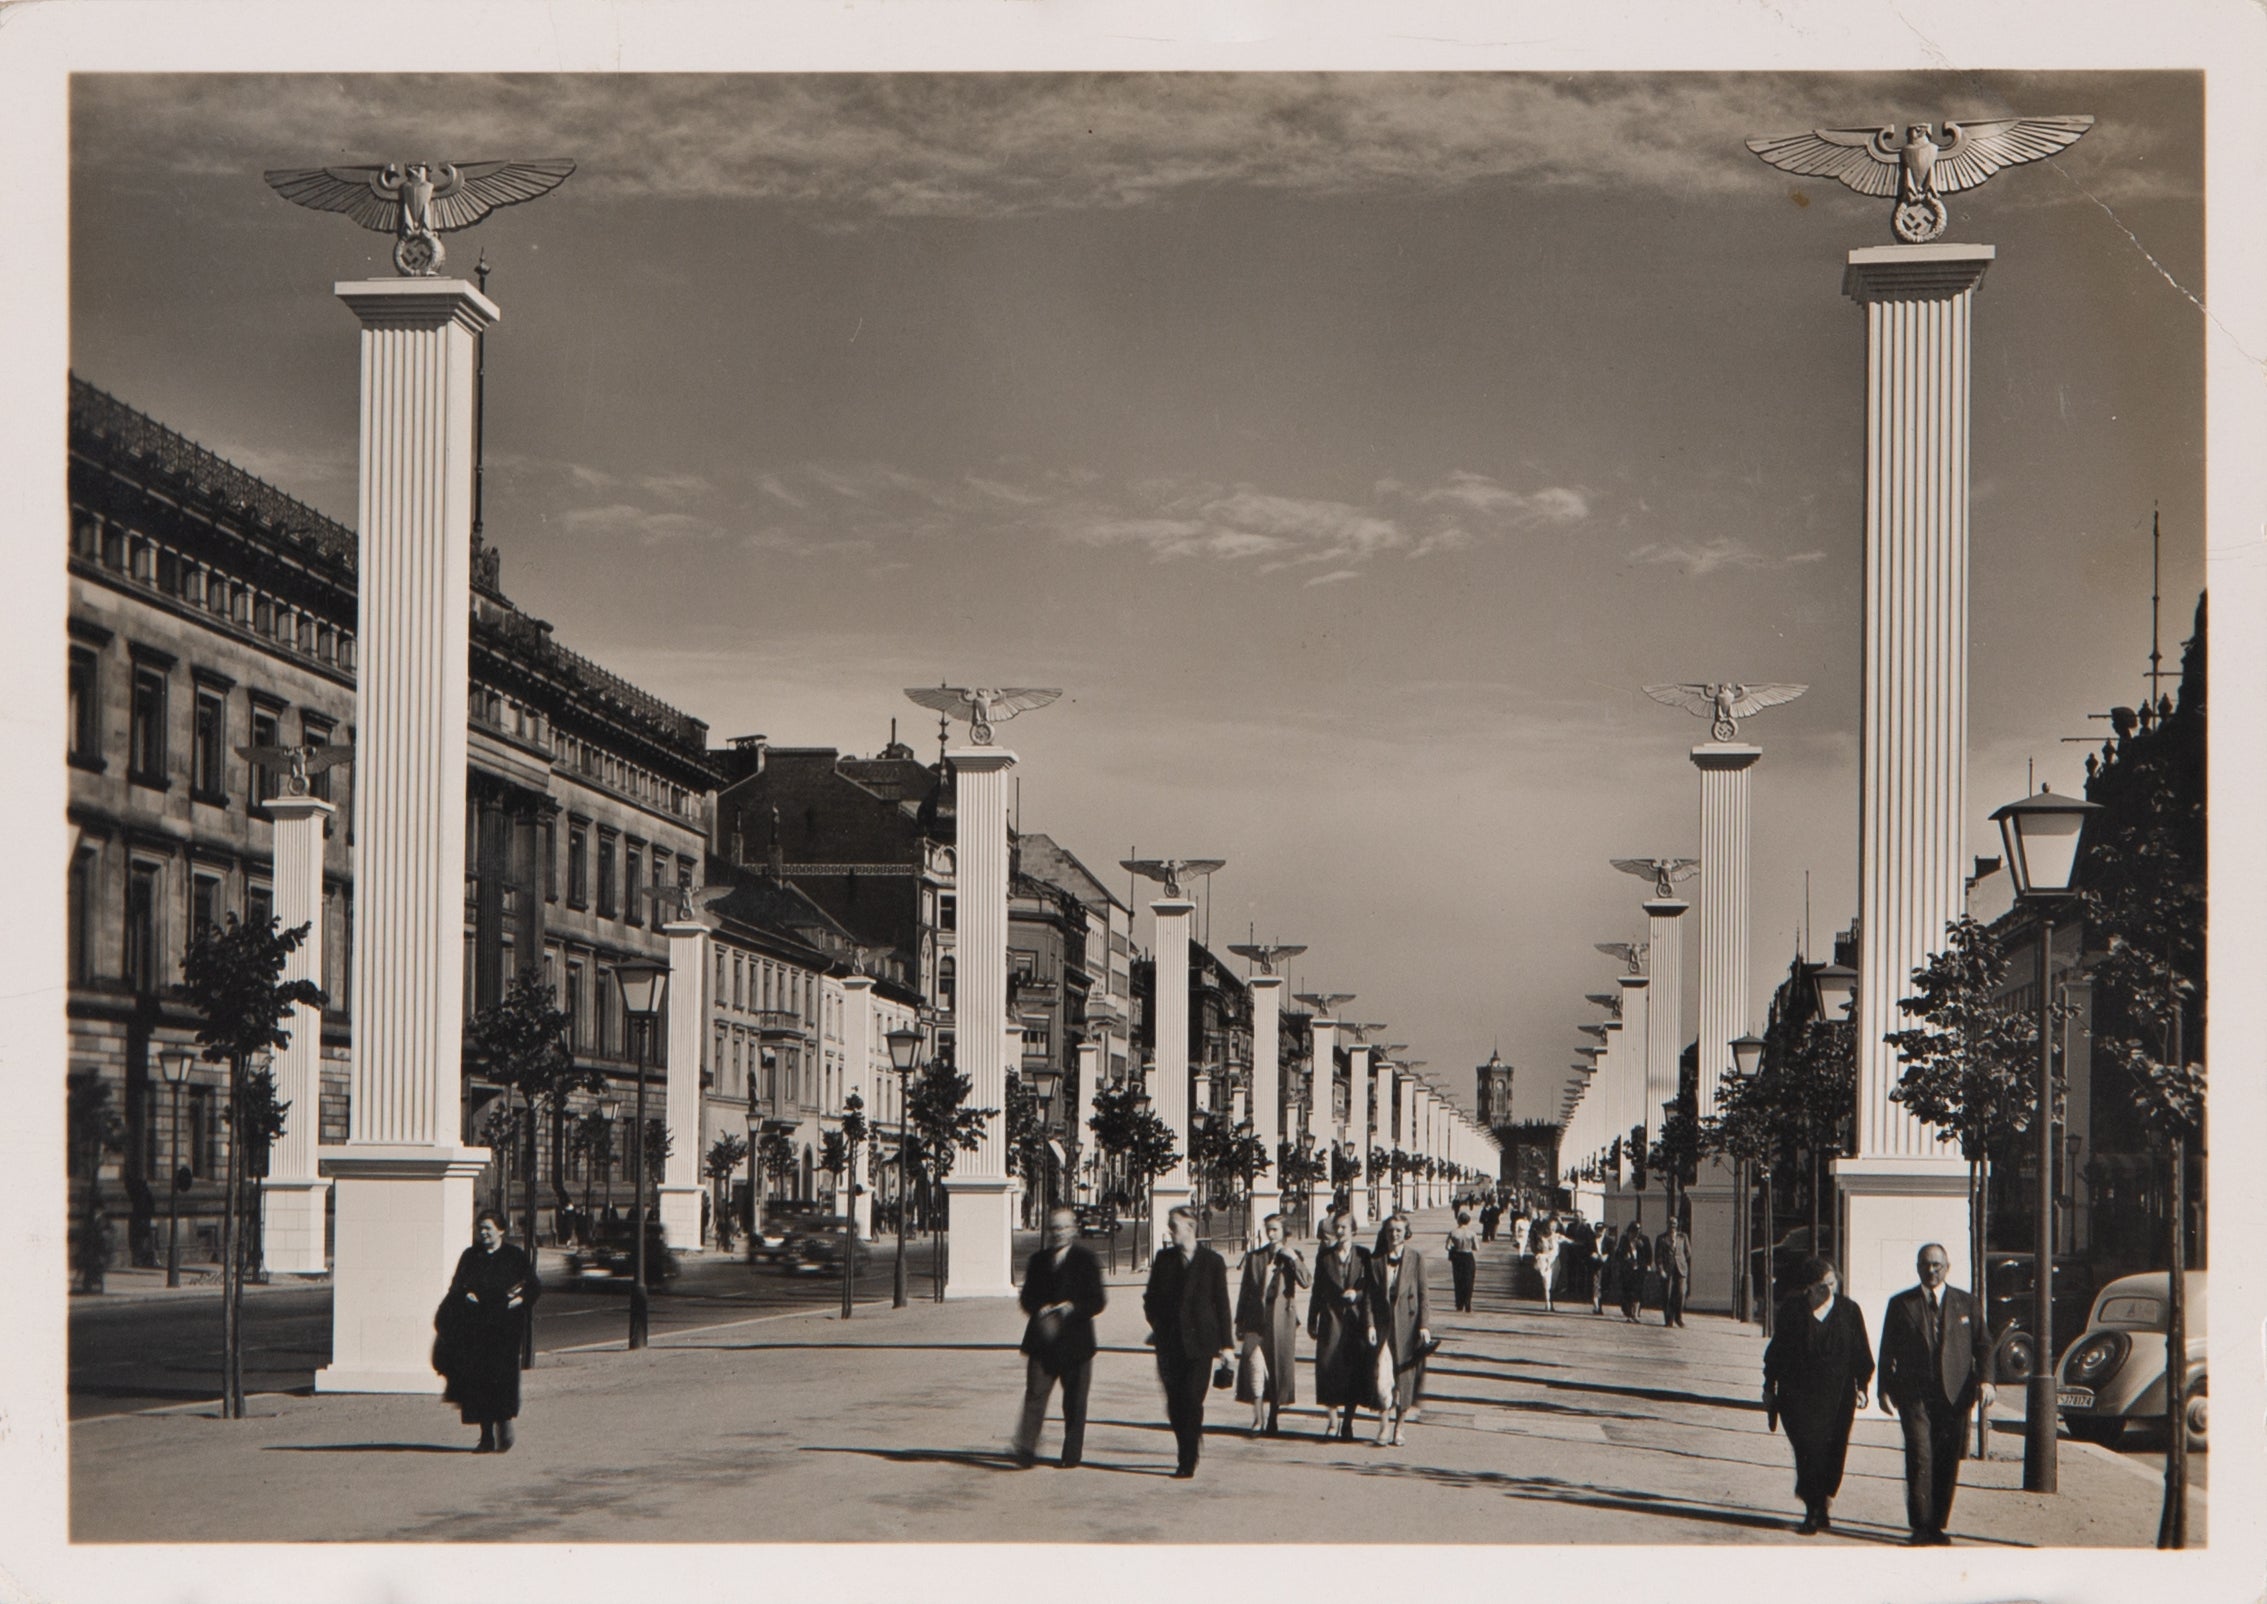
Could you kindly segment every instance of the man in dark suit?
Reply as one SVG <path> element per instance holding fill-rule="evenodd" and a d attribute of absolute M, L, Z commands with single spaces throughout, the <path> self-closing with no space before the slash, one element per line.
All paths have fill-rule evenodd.
<path fill-rule="evenodd" d="M 1988 1411 L 1995 1391 L 1983 1378 L 1978 1352 L 1985 1332 L 1973 1299 L 1966 1290 L 1946 1285 L 1950 1257 L 1942 1244 L 1924 1244 L 1916 1258 L 1920 1285 L 1894 1296 L 1885 1315 L 1877 1377 L 1881 1407 L 1898 1415 L 1903 1433 L 1910 1542 L 1917 1546 L 1949 1546 L 1946 1528 L 1956 1488 L 1970 1412 L 1980 1400 Z"/>
<path fill-rule="evenodd" d="M 1142 1301 L 1177 1449 L 1176 1479 L 1193 1478 L 1199 1454 L 1205 1401 L 1215 1363 L 1232 1364 L 1234 1339 L 1224 1262 L 1216 1252 L 1198 1243 L 1194 1210 L 1181 1205 L 1168 1212 L 1170 1242 L 1156 1255 Z"/>
<path fill-rule="evenodd" d="M 1662 1277 L 1662 1309 L 1664 1326 L 1682 1327 L 1685 1296 L 1690 1282 L 1692 1262 L 1690 1237 L 1679 1222 L 1673 1220 L 1656 1241 L 1655 1265 Z"/>
<path fill-rule="evenodd" d="M 1076 1213 L 1068 1207 L 1052 1210 L 1049 1217 L 1051 1243 L 1036 1250 L 1027 1265 L 1019 1302 L 1029 1318 L 1020 1348 L 1027 1357 L 1026 1393 L 1012 1451 L 1019 1465 L 1031 1466 L 1049 1397 L 1058 1378 L 1062 1385 L 1064 1428 L 1061 1467 L 1074 1469 L 1081 1461 L 1093 1356 L 1097 1350 L 1093 1321 L 1107 1303 L 1099 1262 L 1078 1238 Z"/>

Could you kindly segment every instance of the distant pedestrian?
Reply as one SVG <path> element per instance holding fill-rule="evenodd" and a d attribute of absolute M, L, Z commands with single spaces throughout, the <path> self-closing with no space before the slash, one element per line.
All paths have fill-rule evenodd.
<path fill-rule="evenodd" d="M 1342 1212 L 1328 1215 L 1324 1227 L 1326 1244 L 1317 1257 L 1307 1328 L 1315 1343 L 1315 1397 L 1326 1409 L 1324 1436 L 1352 1440 L 1355 1409 L 1376 1406 L 1366 1294 L 1369 1255 L 1355 1243 L 1352 1217 Z"/>
<path fill-rule="evenodd" d="M 1154 1258 L 1143 1302 L 1177 1451 L 1176 1479 L 1193 1478 L 1200 1451 L 1204 1407 L 1215 1364 L 1227 1368 L 1233 1361 L 1233 1330 L 1224 1262 L 1216 1252 L 1198 1241 L 1195 1210 L 1180 1204 L 1167 1214 L 1171 1240 Z"/>
<path fill-rule="evenodd" d="M 1100 1265 L 1078 1237 L 1076 1211 L 1060 1206 L 1048 1214 L 1052 1243 L 1035 1250 L 1027 1265 L 1019 1300 L 1028 1320 L 1019 1350 L 1027 1357 L 1025 1399 L 1012 1449 L 1019 1465 L 1032 1465 L 1050 1394 L 1059 1379 L 1063 1397 L 1062 1469 L 1076 1468 L 1081 1461 L 1093 1356 L 1097 1350 L 1093 1321 L 1107 1304 Z"/>
<path fill-rule="evenodd" d="M 1618 1294 L 1625 1321 L 1637 1323 L 1647 1275 L 1651 1267 L 1649 1244 L 1639 1223 L 1633 1219 L 1624 1231 L 1618 1245 L 1615 1266 Z"/>
<path fill-rule="evenodd" d="M 1839 1294 L 1838 1274 L 1831 1260 L 1816 1256 L 1805 1261 L 1798 1276 L 1803 1288 L 1781 1306 L 1764 1359 L 1764 1398 L 1768 1422 L 1785 1432 L 1796 1463 L 1795 1491 L 1806 1512 L 1798 1531 L 1807 1536 L 1830 1528 L 1830 1505 L 1841 1484 L 1854 1413 L 1863 1407 L 1875 1367 L 1863 1311 Z"/>
<path fill-rule="evenodd" d="M 1554 1282 L 1562 1243 L 1555 1215 L 1547 1215 L 1538 1225 L 1534 1240 L 1533 1262 L 1541 1283 L 1542 1299 L 1546 1312 L 1555 1312 L 1553 1297 Z"/>
<path fill-rule="evenodd" d="M 1446 1251 L 1452 1274 L 1454 1307 L 1457 1312 L 1471 1312 L 1476 1271 L 1478 1241 L 1472 1229 L 1472 1215 L 1469 1209 L 1459 1212 L 1455 1227 L 1448 1233 Z"/>
<path fill-rule="evenodd" d="M 1237 1398 L 1253 1405 L 1252 1433 L 1276 1434 L 1282 1407 L 1296 1402 L 1297 1290 L 1310 1284 L 1312 1275 L 1301 1254 L 1287 1243 L 1280 1214 L 1268 1214 L 1263 1221 L 1264 1240 L 1248 1252 L 1242 1262 L 1234 1323 L 1239 1346 Z"/>
<path fill-rule="evenodd" d="M 521 1403 L 520 1375 L 523 1333 L 542 1286 L 524 1250 L 508 1240 L 502 1214 L 486 1207 L 476 1215 L 476 1242 L 461 1254 L 450 1286 L 435 1317 L 434 1367 L 445 1379 L 443 1398 L 458 1405 L 463 1424 L 478 1424 L 482 1435 L 474 1452 L 507 1452 L 515 1445 L 514 1425 Z"/>
<path fill-rule="evenodd" d="M 1571 1217 L 1565 1233 L 1565 1241 L 1562 1253 L 1566 1268 L 1564 1283 L 1571 1296 L 1578 1300 L 1592 1300 L 1595 1277 L 1594 1251 L 1595 1243 L 1591 1225 L 1577 1214 Z"/>
<path fill-rule="evenodd" d="M 1946 1530 L 1956 1489 L 1970 1414 L 1980 1401 L 1987 1412 L 1995 1400 L 1995 1389 L 1985 1380 L 1978 1350 L 1985 1334 L 1969 1292 L 1946 1284 L 1950 1257 L 1941 1243 L 1922 1246 L 1916 1264 L 1920 1284 L 1892 1298 L 1885 1313 L 1879 1364 L 1879 1394 L 1882 1408 L 1898 1415 L 1904 1440 L 1910 1542 L 1917 1546 L 1946 1546 L 1952 1542 Z"/>
<path fill-rule="evenodd" d="M 1411 1225 L 1406 1216 L 1394 1214 L 1382 1224 L 1369 1262 L 1366 1288 L 1370 1322 L 1378 1354 L 1376 1382 L 1381 1414 L 1377 1443 L 1401 1446 L 1403 1418 L 1415 1409 L 1421 1396 L 1425 1359 L 1431 1350 L 1430 1311 L 1424 1261 L 1420 1252 L 1410 1245 Z"/>
<path fill-rule="evenodd" d="M 1654 1265 L 1662 1279 L 1662 1318 L 1664 1326 L 1684 1327 L 1684 1304 L 1691 1277 L 1691 1241 L 1680 1222 L 1672 1220 L 1656 1241 Z"/>
<path fill-rule="evenodd" d="M 1483 1206 L 1480 1212 L 1481 1233 L 1483 1242 L 1493 1242 L 1496 1238 L 1497 1230 L 1503 1212 L 1500 1204 L 1492 1200 Z"/>

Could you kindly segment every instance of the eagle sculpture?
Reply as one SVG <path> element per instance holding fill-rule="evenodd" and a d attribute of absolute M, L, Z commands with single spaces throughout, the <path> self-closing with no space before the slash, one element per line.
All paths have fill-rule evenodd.
<path fill-rule="evenodd" d="M 344 213 L 363 228 L 395 235 L 394 264 L 402 276 L 434 276 L 446 255 L 438 235 L 470 227 L 500 207 L 536 199 L 556 188 L 576 170 L 573 160 L 551 160 L 456 163 L 420 161 L 376 165 L 268 170 L 263 178 L 282 198 L 309 209 Z"/>
<path fill-rule="evenodd" d="M 1673 897 L 1675 884 L 1690 878 L 1699 868 L 1699 860 L 1686 858 L 1617 858 L 1608 860 L 1616 870 L 1642 879 L 1649 878 L 1655 880 L 1655 898 L 1666 900 Z"/>
<path fill-rule="evenodd" d="M 1317 1018 L 1329 1019 L 1340 1005 L 1353 1000 L 1355 994 L 1345 993 L 1318 993 L 1314 994 L 1298 994 L 1295 1000 L 1309 1006 Z"/>
<path fill-rule="evenodd" d="M 1645 686 L 1645 693 L 1656 701 L 1712 720 L 1711 733 L 1719 743 L 1736 739 L 1738 719 L 1751 717 L 1765 708 L 1792 702 L 1809 688 L 1804 684 L 1719 682 L 1714 684 L 1694 683 Z"/>
<path fill-rule="evenodd" d="M 1894 198 L 1892 225 L 1896 239 L 1912 245 L 1939 239 L 1948 225 L 1948 214 L 1940 196 L 1976 187 L 2004 168 L 2053 156 L 2077 141 L 2094 123 L 2092 116 L 2058 116 L 1943 123 L 1945 139 L 1938 142 L 1929 123 L 1908 124 L 1902 143 L 1894 126 L 1871 128 L 1823 128 L 1792 136 L 1746 141 L 1748 148 L 1768 164 L 1797 175 L 1829 177 L 1862 195 Z"/>
<path fill-rule="evenodd" d="M 1225 859 L 1173 859 L 1121 860 L 1121 866 L 1131 872 L 1162 883 L 1169 898 L 1181 898 L 1184 894 L 1183 879 L 1214 873 L 1225 866 Z"/>
<path fill-rule="evenodd" d="M 351 763 L 354 755 L 352 745 L 333 743 L 311 743 L 294 746 L 257 745 L 236 747 L 237 754 L 254 766 L 279 777 L 288 796 L 310 795 L 312 777 L 335 767 Z"/>
<path fill-rule="evenodd" d="M 1228 949 L 1232 954 L 1243 957 L 1257 965 L 1263 976 L 1275 976 L 1278 972 L 1276 966 L 1280 961 L 1303 954 L 1308 949 L 1303 945 L 1255 944 L 1233 944 Z"/>
<path fill-rule="evenodd" d="M 1594 944 L 1595 950 L 1625 963 L 1627 973 L 1634 975 L 1641 973 L 1649 943 L 1633 943 L 1612 942 Z"/>
<path fill-rule="evenodd" d="M 968 720 L 971 725 L 971 742 L 980 746 L 993 744 L 993 725 L 1007 721 L 1020 713 L 1049 705 L 1063 695 L 1060 689 L 1022 688 L 989 689 L 940 686 L 933 688 L 907 688 L 905 693 L 913 702 L 935 712 Z"/>

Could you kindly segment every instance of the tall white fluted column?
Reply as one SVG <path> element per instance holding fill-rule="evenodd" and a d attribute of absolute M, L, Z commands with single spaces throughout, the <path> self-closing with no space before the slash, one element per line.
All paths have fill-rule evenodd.
<path fill-rule="evenodd" d="M 1093 1162 L 1099 1151 L 1091 1123 L 1098 1110 L 1097 1099 L 1102 1089 L 1103 1065 L 1108 1061 L 1104 1043 L 1084 1042 L 1075 1050 L 1079 1092 L 1070 1102 L 1074 1124 L 1070 1139 L 1079 1157 L 1074 1184 L 1075 1193 L 1083 1200 L 1092 1192 Z"/>
<path fill-rule="evenodd" d="M 1317 1133 L 1326 1146 L 1335 1147 L 1345 1136 L 1344 1125 L 1336 1116 L 1335 1099 L 1337 1021 L 1316 1016 L 1311 1022 L 1310 1096 L 1312 1103 L 1310 1118 Z"/>
<path fill-rule="evenodd" d="M 263 1264 L 273 1274 L 319 1274 L 328 1269 L 325 1230 L 330 1183 L 318 1174 L 322 1009 L 295 1004 L 288 1027 L 290 1042 L 275 1051 L 273 1070 L 278 1098 L 287 1105 L 283 1129 L 270 1146 L 268 1175 L 261 1187 Z M 306 924 L 309 934 L 286 960 L 281 979 L 323 982 L 324 938 L 322 898 L 323 843 L 334 806 L 314 796 L 278 796 L 267 804 L 273 823 L 274 908 L 285 931 Z"/>
<path fill-rule="evenodd" d="M 1357 1231 L 1367 1229 L 1376 1219 L 1376 1194 L 1375 1155 L 1371 1107 L 1371 1069 L 1372 1048 L 1358 1043 L 1349 1049 L 1349 1114 L 1350 1138 L 1355 1156 L 1362 1162 L 1362 1174 L 1349 1193 Z"/>
<path fill-rule="evenodd" d="M 678 1251 L 700 1245 L 702 1140 L 700 1065 L 705 1024 L 712 1014 L 708 1004 L 710 929 L 698 920 L 678 920 L 662 926 L 668 945 L 669 980 L 665 998 L 665 1062 L 663 1068 L 664 1118 L 670 1144 L 658 1190 L 659 1220 L 667 1246 Z"/>
<path fill-rule="evenodd" d="M 1733 742 L 1705 742 L 1692 748 L 1689 756 L 1700 774 L 1700 861 L 1698 903 L 1699 1015 L 1696 1096 L 1697 1117 L 1704 1122 L 1716 1114 L 1723 1080 L 1733 1070 L 1730 1043 L 1746 1032 L 1749 1012 L 1751 847 L 1749 773 L 1762 756 L 1759 746 Z M 1732 1306 L 1734 1234 L 1739 1203 L 1732 1166 L 1715 1154 L 1702 1159 L 1690 1190 L 1693 1271 L 1687 1304 L 1697 1311 L 1728 1312 Z"/>
<path fill-rule="evenodd" d="M 1678 1069 L 1681 1053 L 1682 917 L 1690 905 L 1677 898 L 1654 898 L 1642 903 L 1649 920 L 1648 972 L 1655 983 L 1650 989 L 1647 1023 L 1644 1105 L 1640 1113 L 1649 1144 L 1660 1135 L 1664 1105 L 1674 1099 L 1678 1089 Z"/>
<path fill-rule="evenodd" d="M 1381 1059 L 1376 1063 L 1377 1095 L 1381 1133 L 1387 1149 L 1405 1152 L 1410 1148 L 1400 1105 L 1410 1080 L 1391 1061 Z M 1408 1176 L 1397 1175 L 1393 1178 L 1391 1196 L 1385 1206 L 1397 1212 L 1408 1207 Z"/>
<path fill-rule="evenodd" d="M 1252 1014 L 1251 1118 L 1255 1136 L 1260 1140 L 1270 1167 L 1254 1182 L 1251 1207 L 1252 1233 L 1257 1241 L 1265 1216 L 1280 1209 L 1279 1146 L 1282 1140 L 1280 1113 L 1280 1007 L 1285 981 L 1278 975 L 1255 975 L 1248 982 Z"/>
<path fill-rule="evenodd" d="M 1170 1131 L 1178 1157 L 1171 1168 L 1156 1178 L 1152 1191 L 1152 1249 L 1160 1248 L 1169 1240 L 1166 1219 L 1169 1209 L 1187 1203 L 1192 1193 L 1188 1163 L 1190 1137 L 1188 1030 L 1188 957 L 1190 926 L 1196 904 L 1182 898 L 1168 897 L 1153 902 L 1154 988 L 1153 1002 L 1154 1072 L 1150 1089 L 1154 1113 Z"/>
<path fill-rule="evenodd" d="M 331 1363 L 316 1373 L 318 1390 L 437 1393 L 442 1383 L 431 1367 L 431 1317 L 472 1234 L 473 1188 L 489 1152 L 462 1145 L 463 895 L 469 652 L 474 338 L 499 317 L 496 306 L 462 280 L 402 278 L 337 284 L 336 293 L 361 321 L 358 528 L 358 641 L 350 1138 L 318 1160 L 337 1188 Z"/>
<path fill-rule="evenodd" d="M 873 976 L 853 975 L 843 979 L 844 1107 L 855 1094 L 868 1124 L 868 1139 L 858 1145 L 853 1158 L 848 1212 L 861 1239 L 873 1239 L 873 1189 L 868 1179 L 874 1132 L 877 1037 Z"/>
<path fill-rule="evenodd" d="M 1967 713 L 1970 322 L 1974 292 L 1996 254 L 1990 246 L 1940 244 L 1859 249 L 1849 254 L 1844 291 L 1865 308 L 1867 333 L 1863 649 L 1855 1155 L 1834 1166 L 1843 1201 L 1844 1287 L 1877 1331 L 1889 1296 L 1909 1282 L 1918 1245 L 1941 1240 L 1951 1257 L 1954 1284 L 1973 1284 L 1967 1263 L 1966 1168 L 1958 1153 L 1891 1097 L 1901 1066 L 1883 1036 L 1904 1026 L 1898 1002 L 1963 905 Z"/>
<path fill-rule="evenodd" d="M 1643 1142 L 1646 1125 L 1644 1117 L 1651 1035 L 1650 1023 L 1652 987 L 1649 975 L 1627 973 L 1619 978 L 1623 1000 L 1621 1041 L 1617 1044 L 1616 1127 L 1611 1135 L 1622 1143 L 1622 1157 L 1617 1173 L 1621 1206 L 1614 1221 L 1618 1226 L 1642 1217 L 1643 1196 L 1631 1183 L 1643 1154 L 1632 1150 L 1632 1141 Z"/>
<path fill-rule="evenodd" d="M 956 937 L 955 1044 L 959 1070 L 971 1082 L 970 1106 L 991 1110 L 974 1150 L 961 1154 L 946 1184 L 949 1201 L 948 1298 L 1012 1296 L 1013 1197 L 1006 1162 L 1006 1079 L 1018 1066 L 1008 1063 L 1007 964 L 1009 857 L 1007 829 L 1009 774 L 1016 760 L 1014 753 L 995 746 L 970 746 L 946 754 L 955 778 L 958 928 Z"/>

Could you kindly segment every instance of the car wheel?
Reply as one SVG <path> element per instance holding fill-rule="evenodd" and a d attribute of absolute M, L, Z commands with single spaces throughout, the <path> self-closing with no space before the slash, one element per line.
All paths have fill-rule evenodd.
<path fill-rule="evenodd" d="M 2190 1394 L 2184 1411 L 2189 1449 L 2201 1451 L 2208 1449 L 2208 1399 L 2205 1381 L 2200 1380 Z"/>
<path fill-rule="evenodd" d="M 2026 1384 L 2034 1373 L 2036 1354 L 2035 1344 L 2028 1333 L 2017 1331 L 2003 1337 L 1993 1356 L 1993 1373 L 1997 1382 L 2003 1384 Z"/>

